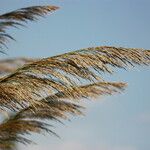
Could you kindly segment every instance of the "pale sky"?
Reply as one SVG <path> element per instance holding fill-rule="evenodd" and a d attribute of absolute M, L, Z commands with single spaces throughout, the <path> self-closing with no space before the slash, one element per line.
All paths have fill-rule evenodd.
<path fill-rule="evenodd" d="M 128 47 L 150 49 L 150 0 L 32 0 L 28 1 L 24 0 L 1 0 L 0 5 L 0 13 L 13 10 L 18 8 L 35 5 L 44 5 L 48 4 L 60 6 L 60 10 L 56 11 L 52 15 L 48 15 L 35 23 L 28 23 L 27 28 L 13 29 L 8 31 L 16 38 L 17 42 L 11 41 L 8 45 L 9 49 L 7 50 L 8 56 L 2 56 L 5 57 L 15 57 L 19 56 L 36 57 L 47 57 L 74 50 L 94 46 L 99 46 L 106 45 Z M 45 134 L 45 136 L 33 135 L 32 138 L 39 145 L 26 147 L 20 146 L 19 150 L 149 150 L 150 148 L 150 96 L 149 88 L 150 82 L 150 71 L 149 67 L 137 67 L 137 69 L 132 69 L 128 72 L 124 71 L 118 71 L 113 77 L 107 76 L 108 80 L 124 81 L 129 83 L 129 85 L 123 94 L 119 94 L 111 97 L 105 97 L 96 101 L 89 101 L 85 104 L 87 108 L 85 117 L 72 117 L 71 122 L 65 121 L 65 126 L 57 124 L 55 130 L 61 137 L 61 139 Z"/>

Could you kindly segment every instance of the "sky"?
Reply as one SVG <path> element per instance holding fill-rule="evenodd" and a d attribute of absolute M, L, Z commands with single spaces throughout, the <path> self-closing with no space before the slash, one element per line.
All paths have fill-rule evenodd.
<path fill-rule="evenodd" d="M 83 48 L 94 46 L 103 46 L 103 45 L 150 49 L 150 20 L 149 16 L 150 12 L 150 0 L 39 0 L 32 0 L 28 1 L 22 0 L 1 0 L 0 5 L 0 13 L 3 13 L 14 10 L 18 8 L 36 5 L 47 5 L 47 4 L 59 6 L 60 10 L 46 16 L 35 23 L 28 23 L 27 28 L 11 29 L 8 31 L 16 38 L 17 42 L 11 41 L 8 45 L 7 56 L 1 56 L 1 58 L 22 56 L 27 57 L 47 57 Z M 112 77 L 107 76 L 108 80 L 128 82 L 128 86 L 124 93 L 112 96 L 109 96 L 97 99 L 97 101 L 89 101 L 85 103 L 87 108 L 85 117 L 72 117 L 70 121 L 64 121 L 65 125 L 56 124 L 55 132 L 60 135 L 61 139 L 46 134 L 45 136 L 33 135 L 31 136 L 38 145 L 23 146 L 19 144 L 20 150 L 77 150 L 144 150 L 150 150 L 150 100 L 149 102 L 150 94 L 149 90 L 150 80 L 150 71 L 149 67 L 138 67 L 127 71 L 117 71 Z"/>

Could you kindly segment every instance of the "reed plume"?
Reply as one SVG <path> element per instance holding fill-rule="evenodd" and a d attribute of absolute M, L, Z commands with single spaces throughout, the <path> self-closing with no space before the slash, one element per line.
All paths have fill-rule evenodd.
<path fill-rule="evenodd" d="M 134 67 L 137 65 L 150 65 L 150 51 L 136 48 L 128 48 L 104 46 L 96 47 L 86 48 L 51 57 L 40 59 L 34 59 L 20 58 L 0 60 L 0 108 L 1 112 L 8 112 L 8 118 L 4 119 L 0 125 L 0 149 L 5 150 L 14 150 L 16 147 L 16 142 L 27 144 L 33 143 L 32 141 L 26 137 L 27 134 L 48 132 L 53 135 L 58 136 L 53 129 L 52 123 L 47 123 L 44 121 L 56 121 L 62 123 L 64 119 L 69 119 L 71 115 L 83 115 L 84 106 L 80 106 L 82 99 L 91 99 L 96 98 L 99 96 L 110 95 L 121 92 L 126 88 L 126 83 L 118 82 L 111 82 L 104 79 L 102 73 L 114 74 L 116 68 L 121 69 L 127 69 L 130 67 Z M 0 16 L 0 42 L 1 48 L 6 45 L 7 39 L 15 39 L 5 31 L 9 27 L 14 27 L 23 26 L 24 22 L 37 20 L 37 17 L 42 16 L 59 8 L 55 6 L 34 6 L 32 7 L 24 8 L 4 14 Z M 5 52 L 2 49 L 1 52 Z"/>
<path fill-rule="evenodd" d="M 6 32 L 7 28 L 9 27 L 13 27 L 17 28 L 19 26 L 24 26 L 23 22 L 24 23 L 26 23 L 28 21 L 35 21 L 39 18 L 37 17 L 42 17 L 49 12 L 52 12 L 58 9 L 60 7 L 52 6 L 31 6 L 33 7 L 22 8 L 15 11 L 14 11 L 0 15 L 0 50 L 1 48 L 0 52 L 4 52 L 4 50 L 2 50 L 4 46 L 7 47 L 6 42 L 11 39 L 11 40 L 15 40 L 11 35 Z"/>

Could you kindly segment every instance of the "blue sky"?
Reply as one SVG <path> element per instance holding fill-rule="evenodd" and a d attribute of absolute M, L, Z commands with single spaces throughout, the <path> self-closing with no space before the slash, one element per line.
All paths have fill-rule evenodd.
<path fill-rule="evenodd" d="M 0 5 L 0 13 L 2 13 L 22 7 L 37 5 L 43 5 L 50 4 L 60 6 L 60 10 L 56 11 L 52 15 L 48 15 L 35 23 L 28 23 L 28 27 L 19 30 L 13 29 L 8 31 L 16 38 L 17 42 L 10 42 L 8 52 L 9 56 L 2 56 L 5 57 L 15 57 L 19 56 L 34 57 L 46 57 L 86 47 L 107 45 L 127 47 L 150 49 L 150 21 L 149 17 L 150 11 L 150 0 L 68 0 L 32 0 L 28 1 L 22 0 L 1 0 Z M 76 117 L 71 119 L 71 122 L 67 121 L 65 122 L 65 126 L 56 124 L 56 128 L 55 131 L 61 136 L 61 140 L 49 135 L 43 136 L 32 136 L 39 145 L 24 147 L 20 145 L 20 149 L 27 150 L 47 150 L 51 149 L 56 150 L 125 150 L 148 150 L 150 147 L 150 100 L 149 102 L 150 95 L 149 91 L 150 79 L 149 80 L 150 70 L 148 67 L 137 67 L 137 69 L 132 69 L 127 72 L 123 71 L 119 71 L 112 77 L 108 76 L 109 81 L 110 80 L 124 81 L 130 84 L 124 93 L 110 97 L 99 98 L 98 101 L 88 101 L 85 105 L 87 106 L 86 117 Z"/>

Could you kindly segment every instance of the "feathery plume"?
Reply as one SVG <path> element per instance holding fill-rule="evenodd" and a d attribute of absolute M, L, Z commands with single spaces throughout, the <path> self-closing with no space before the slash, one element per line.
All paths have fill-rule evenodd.
<path fill-rule="evenodd" d="M 11 73 L 15 71 L 19 68 L 23 66 L 25 64 L 30 63 L 34 61 L 37 61 L 37 59 L 25 58 L 11 58 L 7 59 L 4 59 L 0 60 L 0 74 L 1 76 L 4 75 Z"/>
<path fill-rule="evenodd" d="M 62 123 L 62 119 L 69 119 L 69 114 L 74 115 L 83 115 L 83 107 L 78 105 L 76 100 L 78 100 L 82 98 L 93 98 L 98 95 L 106 95 L 106 94 L 110 95 L 114 93 L 122 91 L 126 85 L 123 83 L 98 82 L 100 83 L 90 84 L 83 86 L 76 87 L 76 90 L 68 89 L 70 94 L 70 95 L 64 92 L 59 92 L 55 94 L 40 100 L 42 103 L 42 105 L 36 104 L 34 106 L 30 106 L 27 108 L 21 110 L 14 115 L 10 117 L 10 119 L 4 121 L 0 126 L 0 143 L 4 144 L 0 147 L 2 150 L 3 150 L 7 140 L 8 143 L 18 142 L 24 144 L 30 144 L 34 142 L 28 139 L 29 138 L 24 137 L 26 134 L 37 133 L 41 134 L 45 131 L 52 134 L 56 136 L 58 136 L 55 132 L 50 129 L 52 125 L 45 123 L 44 120 L 56 121 Z M 74 102 L 67 101 L 70 99 L 74 100 Z"/>
<path fill-rule="evenodd" d="M 145 65 L 149 65 L 150 61 L 150 54 L 148 50 L 145 51 L 141 49 L 135 49 L 108 47 L 98 47 L 92 48 L 84 49 L 64 54 L 48 58 L 45 58 L 40 60 L 23 66 L 13 73 L 0 79 L 0 106 L 2 110 L 7 108 L 13 110 L 18 110 L 26 107 L 30 105 L 33 106 L 37 103 L 39 103 L 39 100 L 46 97 L 62 91 L 69 95 L 71 93 L 68 89 L 74 90 L 76 86 L 84 86 L 84 83 L 88 82 L 89 84 L 96 83 L 103 80 L 101 76 L 97 73 L 104 72 L 111 73 L 114 71 L 114 67 L 122 68 L 126 69 L 129 65 L 133 66 L 136 64 L 140 65 L 144 64 Z"/>
<path fill-rule="evenodd" d="M 5 43 L 10 39 L 13 40 L 15 40 L 12 36 L 7 33 L 6 30 L 9 27 L 13 27 L 24 26 L 23 23 L 29 21 L 33 21 L 37 20 L 39 16 L 42 17 L 48 13 L 48 12 L 52 12 L 58 9 L 60 7 L 52 6 L 33 6 L 31 7 L 23 8 L 4 14 L 0 15 L 0 48 L 2 49 L 4 45 L 6 47 L 7 47 Z M 2 50 L 0 52 L 4 52 Z"/>

